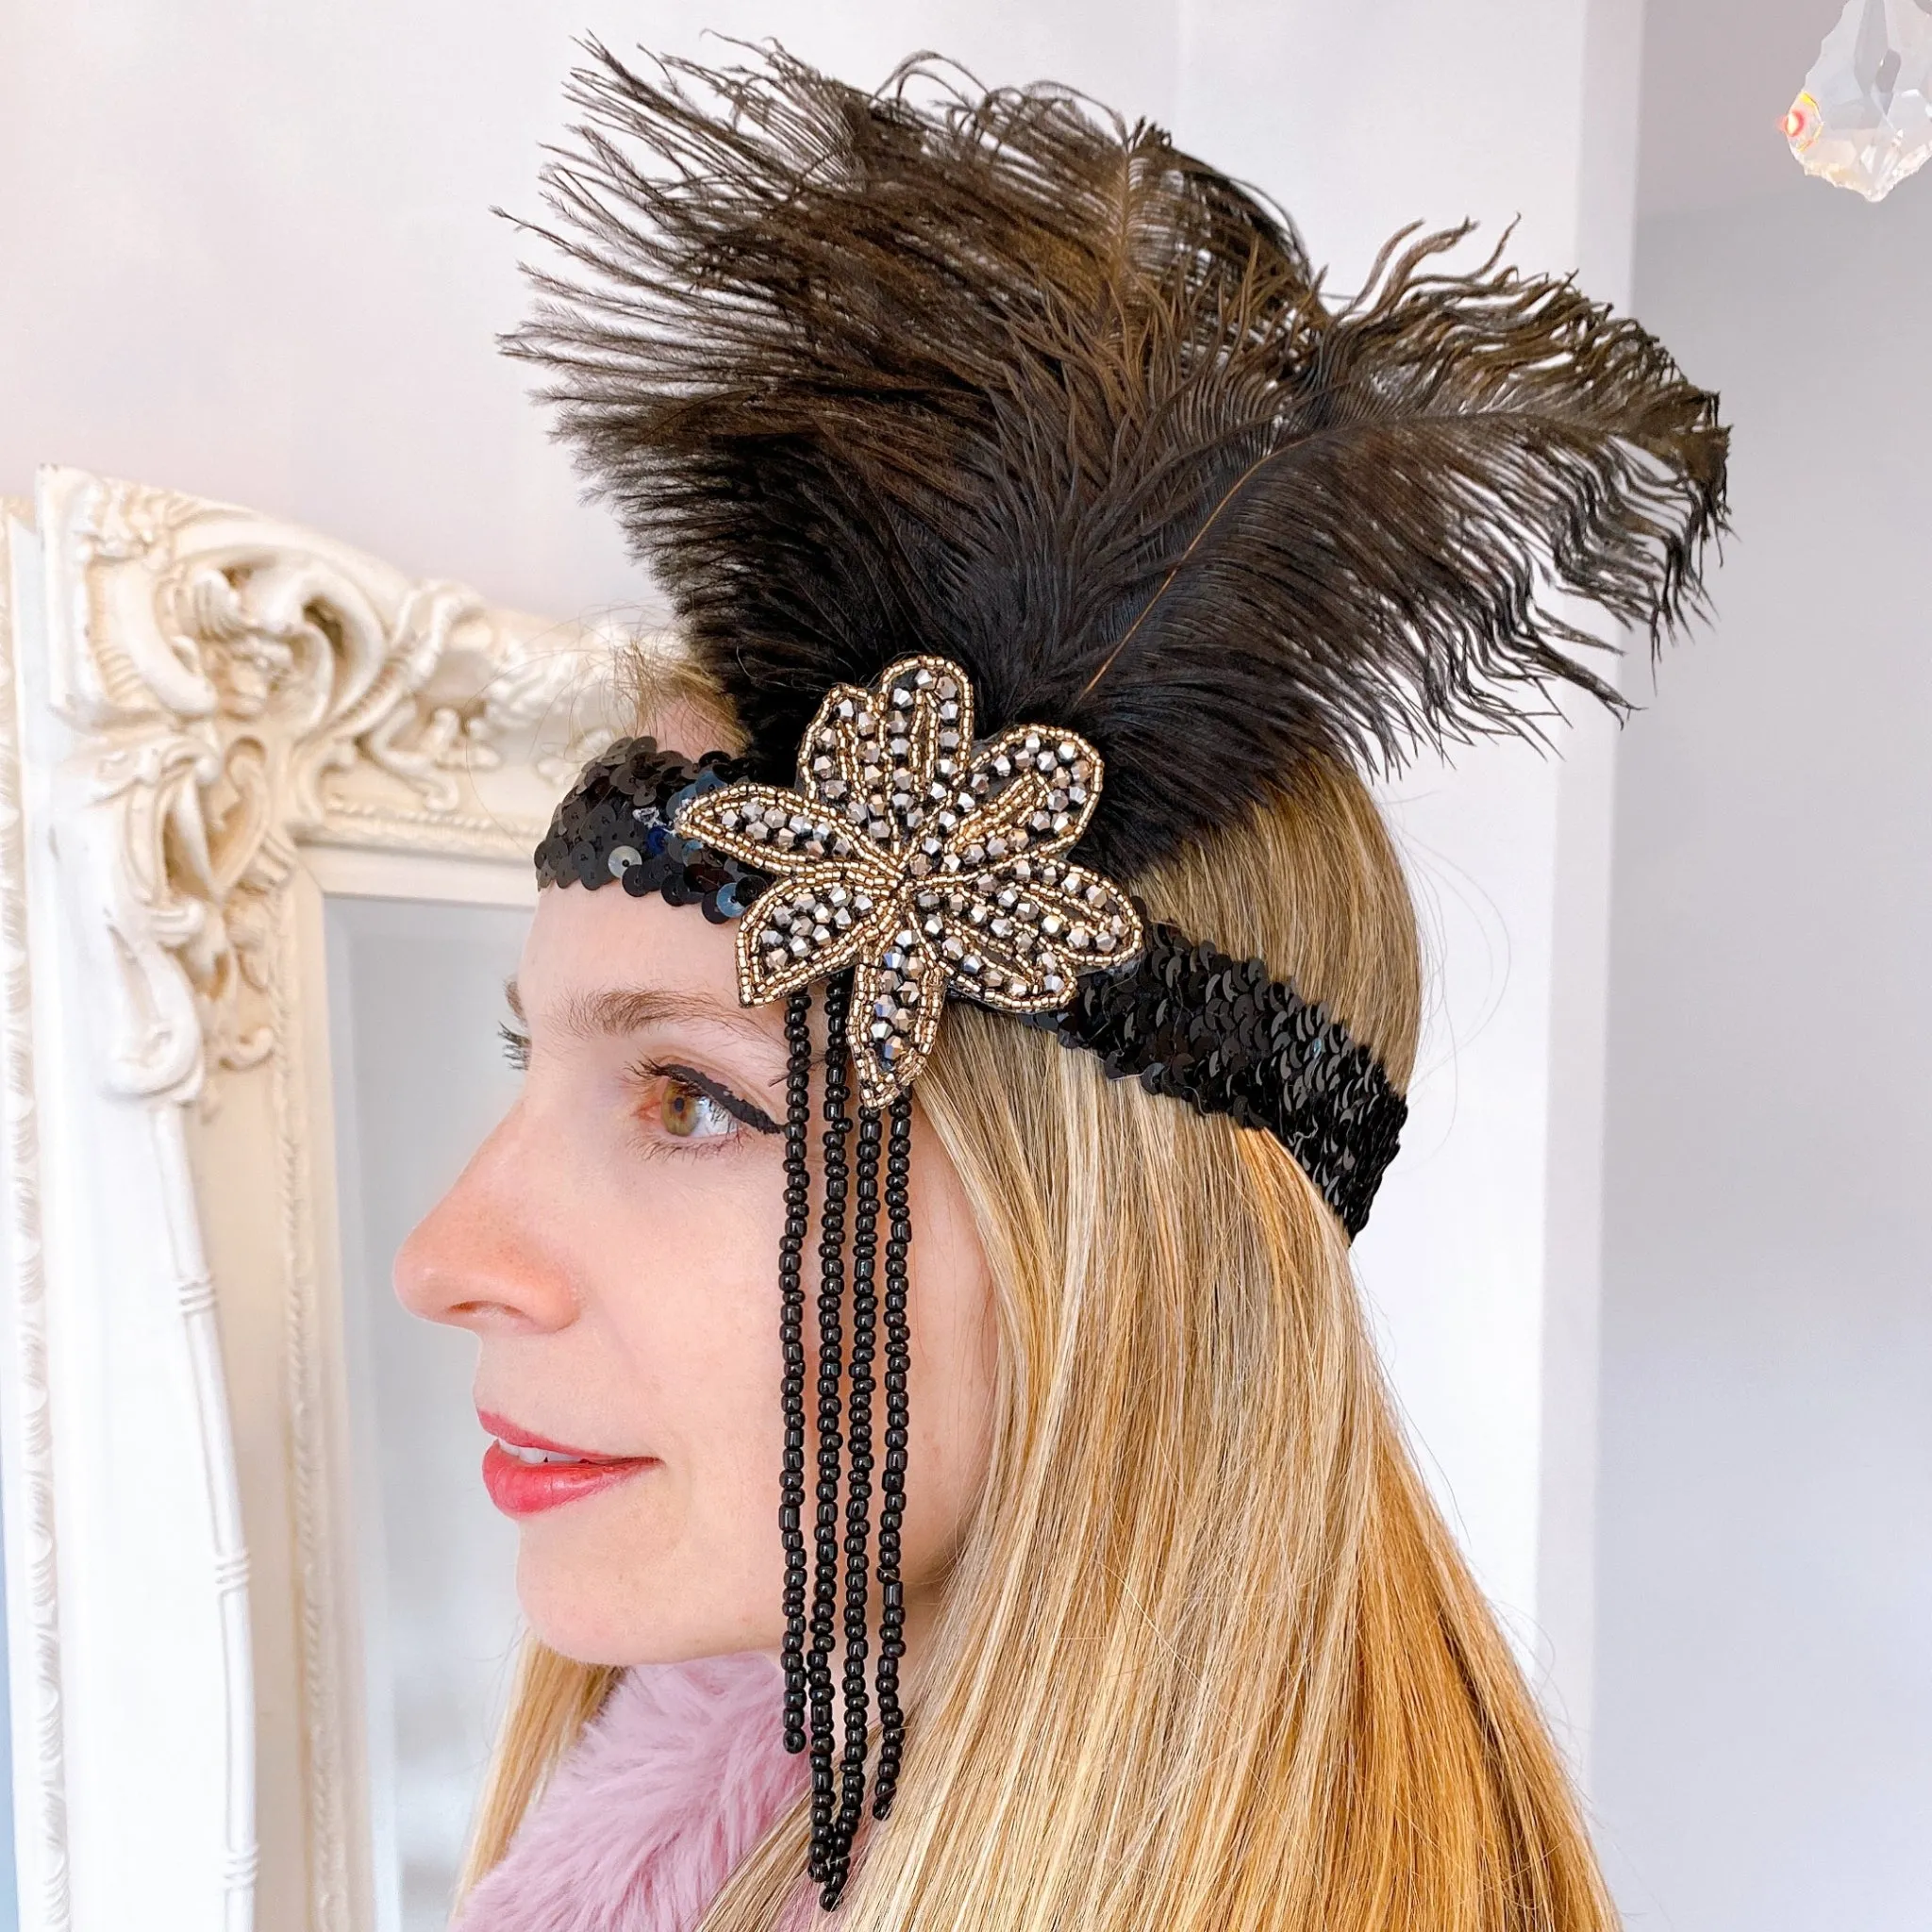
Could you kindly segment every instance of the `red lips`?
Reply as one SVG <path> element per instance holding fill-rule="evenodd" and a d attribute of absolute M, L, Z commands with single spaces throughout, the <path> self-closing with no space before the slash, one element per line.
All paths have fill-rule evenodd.
<path fill-rule="evenodd" d="M 619 1485 L 658 1462 L 653 1457 L 615 1457 L 577 1449 L 531 1434 L 494 1413 L 479 1412 L 479 1423 L 494 1438 L 482 1458 L 482 1476 L 492 1504 L 509 1517 L 524 1517 L 553 1508 Z M 526 1463 L 505 1445 L 542 1452 L 573 1459 Z"/>

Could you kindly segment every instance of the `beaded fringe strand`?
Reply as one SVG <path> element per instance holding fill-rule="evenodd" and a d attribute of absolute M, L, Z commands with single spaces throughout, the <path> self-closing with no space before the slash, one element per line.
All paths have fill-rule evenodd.
<path fill-rule="evenodd" d="M 788 1056 L 784 1168 L 786 1217 L 779 1262 L 784 1449 L 780 1491 L 780 1523 L 784 1557 L 784 1744 L 789 1753 L 804 1750 L 807 1674 L 804 1657 L 807 1570 L 802 1522 L 804 1494 L 806 1357 L 803 1341 L 803 1250 L 808 1226 L 809 1191 L 807 1148 L 810 1106 L 810 991 L 801 989 L 790 997 L 785 1017 Z"/>
<path fill-rule="evenodd" d="M 833 1689 L 830 1667 L 837 1611 L 841 1433 L 843 1257 L 848 1139 L 853 1122 L 847 1110 L 850 1067 L 847 1041 L 850 981 L 841 976 L 828 982 L 825 998 L 827 1035 L 824 1107 L 824 1196 L 821 1215 L 819 1317 L 820 1345 L 817 1418 L 819 1438 L 810 1649 L 807 1674 L 810 1703 L 811 1830 L 808 1875 L 824 1885 L 829 1873 L 836 1813 L 833 1770 Z"/>
<path fill-rule="evenodd" d="M 863 1811 L 869 1718 L 867 1677 L 870 1513 L 874 1465 L 871 1406 L 877 1304 L 874 1280 L 877 1247 L 881 1123 L 877 1111 L 862 1111 L 858 1119 L 851 1274 L 852 1305 L 851 1341 L 847 1364 L 845 1591 L 844 1595 L 843 1747 L 839 1813 L 834 1824 L 823 1903 L 828 1910 L 835 1904 L 848 1875 L 850 1852 Z"/>
<path fill-rule="evenodd" d="M 881 1607 L 876 1682 L 881 1739 L 874 1795 L 874 1816 L 882 1822 L 891 1811 L 903 1753 L 904 1719 L 898 1694 L 898 1665 L 905 1653 L 903 1585 L 900 1569 L 900 1541 L 908 1445 L 909 1324 L 908 1311 L 908 1266 L 911 1235 L 908 1188 L 910 1160 L 911 1101 L 903 1094 L 891 1104 L 885 1195 L 888 1228 L 884 1279 L 886 1425 L 877 1569 Z"/>

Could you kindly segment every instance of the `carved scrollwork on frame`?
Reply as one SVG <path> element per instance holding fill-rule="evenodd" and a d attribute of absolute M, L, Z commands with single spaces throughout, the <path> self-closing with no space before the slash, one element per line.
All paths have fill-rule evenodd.
<path fill-rule="evenodd" d="M 417 580 L 330 539 L 217 504 L 52 468 L 0 528 L 0 1001 L 9 1133 L 0 1139 L 0 1379 L 8 1580 L 24 1636 L 12 1681 L 40 1749 L 21 1769 L 23 1924 L 62 1932 L 76 1857 L 95 1896 L 131 1899 L 116 1820 L 176 1761 L 199 1767 L 149 1811 L 148 1859 L 173 1860 L 166 1923 L 200 1932 L 246 1932 L 255 1920 L 321 1932 L 365 1932 L 372 1920 L 359 1670 L 340 1228 L 330 1183 L 328 1036 L 317 847 L 391 848 L 454 867 L 337 867 L 334 876 L 437 877 L 494 895 L 529 880 L 529 855 L 572 772 L 611 735 L 608 636 L 494 608 L 459 584 Z M 166 1716 L 66 1697 L 61 1688 L 142 1669 L 156 1627 L 179 1640 Z M 258 1746 L 277 1804 L 301 1804 L 300 1832 L 255 1833 Z M 66 1309 L 71 1396 L 57 1412 L 54 1305 Z M 97 1591 L 69 1629 L 62 1611 L 74 1577 Z"/>
<path fill-rule="evenodd" d="M 62 835 L 83 843 L 118 955 L 111 1076 L 123 1092 L 187 1099 L 206 1092 L 208 1072 L 256 1065 L 272 1043 L 264 955 L 296 841 L 412 846 L 496 858 L 527 852 L 567 774 L 608 736 L 605 637 L 491 608 L 460 584 L 415 581 L 350 550 L 233 508 L 61 472 L 54 487 L 85 588 L 87 608 L 71 612 L 55 670 L 57 705 L 92 747 L 66 775 Z"/>

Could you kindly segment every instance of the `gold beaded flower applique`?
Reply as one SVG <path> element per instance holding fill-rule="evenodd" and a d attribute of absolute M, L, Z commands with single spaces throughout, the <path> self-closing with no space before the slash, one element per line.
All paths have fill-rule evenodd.
<path fill-rule="evenodd" d="M 871 690 L 841 685 L 829 691 L 802 743 L 795 791 L 741 781 L 692 799 L 677 816 L 678 833 L 775 875 L 739 924 L 737 954 L 741 1003 L 758 1006 L 848 967 L 853 968 L 852 1048 L 862 1106 L 878 1109 L 909 1088 L 930 1053 L 949 991 L 1008 1013 L 1051 1012 L 1071 1003 L 1078 975 L 1132 959 L 1143 947 L 1142 925 L 1125 891 L 1060 857 L 1083 835 L 1102 789 L 1103 759 L 1082 738 L 1041 726 L 1017 725 L 975 745 L 972 690 L 963 670 L 944 658 L 922 656 L 895 661 Z"/>

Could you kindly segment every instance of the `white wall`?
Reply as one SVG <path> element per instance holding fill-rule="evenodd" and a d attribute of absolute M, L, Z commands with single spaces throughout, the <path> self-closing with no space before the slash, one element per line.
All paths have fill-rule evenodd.
<path fill-rule="evenodd" d="M 1932 176 L 1921 175 L 1877 208 L 1803 177 L 1768 127 L 1839 8 L 1717 0 L 1657 29 L 1645 107 L 1645 170 L 1657 213 L 1638 233 L 1637 302 L 1699 379 L 1718 386 L 1734 426 L 1735 537 L 1717 582 L 1715 631 L 1664 665 L 1655 704 L 1627 732 L 1618 791 L 1607 1168 L 1596 1799 L 1603 1840 L 1631 1925 L 1696 1932 L 1922 1932 L 1932 1921 Z"/>
<path fill-rule="evenodd" d="M 1584 268 L 1607 293 L 1622 292 L 1634 155 L 1635 0 L 1126 0 L 828 5 L 820 0 L 347 1 L 252 9 L 230 0 L 94 0 L 84 8 L 13 8 L 0 26 L 0 488 L 21 488 L 35 459 L 58 459 L 240 500 L 319 525 L 418 570 L 472 579 L 496 600 L 561 614 L 637 599 L 641 585 L 603 517 L 575 507 L 574 480 L 490 338 L 522 313 L 514 238 L 484 213 L 492 201 L 531 212 L 536 145 L 559 126 L 558 87 L 577 31 L 700 52 L 699 27 L 781 36 L 805 56 L 868 82 L 915 46 L 939 45 L 997 82 L 1052 75 L 1175 125 L 1182 139 L 1278 195 L 1346 287 L 1402 222 L 1523 218 L 1514 254 L 1526 267 Z M 1464 755 L 1452 777 L 1427 765 L 1394 788 L 1441 972 L 1410 1143 L 1360 1252 L 1406 1405 L 1484 1579 L 1554 1678 L 1553 1700 L 1581 1722 L 1587 1706 L 1597 1193 L 1608 760 L 1601 741 L 1568 767 L 1515 746 Z"/>
<path fill-rule="evenodd" d="M 529 372 L 496 356 L 492 335 L 522 318 L 517 239 L 491 206 L 534 216 L 538 145 L 562 131 L 561 86 L 582 35 L 699 54 L 704 29 L 748 37 L 774 34 L 834 69 L 872 82 L 915 47 L 933 42 L 1001 77 L 1060 68 L 1100 92 L 1172 112 L 1177 37 L 1171 5 L 820 5 L 817 0 L 302 0 L 267 9 L 230 0 L 92 0 L 86 7 L 0 9 L 0 488 L 17 492 L 36 461 L 53 458 L 284 512 L 415 569 L 481 584 L 498 603 L 560 614 L 638 599 L 641 586 L 605 515 L 580 508 L 568 462 L 524 397 Z"/>

